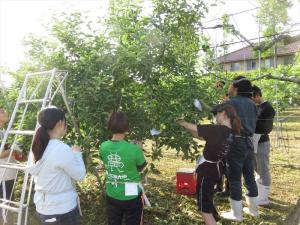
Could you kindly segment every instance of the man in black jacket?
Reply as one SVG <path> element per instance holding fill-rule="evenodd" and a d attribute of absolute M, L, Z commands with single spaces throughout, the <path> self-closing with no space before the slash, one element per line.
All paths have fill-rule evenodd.
<path fill-rule="evenodd" d="M 272 131 L 273 125 L 273 120 L 275 115 L 275 111 L 270 103 L 264 100 L 262 96 L 262 93 L 259 87 L 253 86 L 252 91 L 253 89 L 253 95 L 252 99 L 257 105 L 258 110 L 258 114 L 255 133 L 257 134 L 261 134 L 257 147 L 257 151 L 255 155 L 256 163 L 256 171 L 258 175 L 256 179 L 257 184 L 258 188 L 258 195 L 259 193 L 258 204 L 261 205 L 268 205 L 269 201 L 268 197 L 270 189 L 271 182 L 271 178 L 269 170 L 269 163 L 270 143 L 268 134 Z"/>

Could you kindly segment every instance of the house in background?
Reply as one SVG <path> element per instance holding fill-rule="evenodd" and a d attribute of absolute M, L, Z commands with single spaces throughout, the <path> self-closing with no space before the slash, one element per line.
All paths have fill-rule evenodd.
<path fill-rule="evenodd" d="M 259 62 L 258 57 L 251 46 L 248 46 L 227 54 L 218 58 L 218 62 L 222 67 L 223 71 L 232 71 L 230 72 L 239 71 L 245 71 L 256 70 L 259 66 Z M 292 37 L 288 36 L 284 37 L 283 41 L 284 45 L 277 48 L 277 65 L 288 65 L 294 63 L 295 54 L 300 51 L 300 35 Z M 261 59 L 261 68 L 267 68 L 274 67 L 274 56 L 269 56 L 271 57 Z"/>

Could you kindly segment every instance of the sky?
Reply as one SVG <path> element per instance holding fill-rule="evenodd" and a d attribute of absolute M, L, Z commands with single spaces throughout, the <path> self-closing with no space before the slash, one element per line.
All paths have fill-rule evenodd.
<path fill-rule="evenodd" d="M 248 10 L 252 11 L 245 12 L 235 15 L 230 16 L 229 23 L 234 25 L 237 30 L 245 37 L 248 39 L 257 38 L 259 37 L 259 26 L 256 20 L 255 16 L 257 12 L 259 5 L 256 0 L 224 0 L 225 4 L 216 8 L 212 8 L 209 13 L 208 19 L 203 21 L 208 21 L 210 22 L 204 23 L 204 27 L 210 27 L 220 23 L 221 21 L 214 18 L 220 18 L 224 13 L 229 14 L 233 14 Z M 288 15 L 290 19 L 290 24 L 299 23 L 299 24 L 294 26 L 289 30 L 300 30 L 300 4 L 299 0 L 291 0 L 292 6 L 288 11 Z M 223 40 L 223 34 L 222 29 L 217 29 L 215 30 L 210 30 L 206 33 L 209 35 L 214 46 L 220 44 Z M 238 49 L 247 45 L 246 43 L 239 43 L 239 44 L 230 45 L 229 52 Z M 238 37 L 233 37 L 232 42 L 239 41 Z M 300 33 L 300 31 L 295 32 L 289 34 L 291 35 L 296 35 Z M 253 40 L 253 42 L 258 42 L 258 40 Z"/>
<path fill-rule="evenodd" d="M 21 62 L 25 58 L 24 54 L 25 48 L 22 43 L 25 37 L 32 33 L 40 36 L 47 35 L 44 25 L 49 21 L 54 12 L 62 11 L 68 8 L 72 8 L 79 10 L 90 11 L 89 15 L 93 18 L 106 15 L 108 7 L 108 0 L 0 0 L 0 65 L 8 68 L 11 70 L 16 70 Z M 259 6 L 256 0 L 224 0 L 225 4 L 210 9 L 209 13 L 202 24 L 207 27 L 216 25 L 221 22 L 217 18 L 219 18 L 225 13 L 229 14 L 251 9 Z M 246 12 L 230 17 L 230 21 L 245 37 L 250 38 L 258 37 L 258 26 L 254 17 L 256 10 Z M 291 23 L 300 23 L 300 4 L 298 0 L 292 0 L 293 6 L 289 11 L 289 15 L 291 19 Z M 205 33 L 210 36 L 212 46 L 217 45 L 222 41 L 222 30 L 209 30 Z M 238 48 L 245 46 L 245 44 L 237 44 L 231 46 L 229 50 L 232 51 Z M 300 30 L 300 24 L 292 29 L 296 29 Z M 148 8 L 147 1 L 144 6 Z M 239 40 L 235 38 L 233 41 Z"/>

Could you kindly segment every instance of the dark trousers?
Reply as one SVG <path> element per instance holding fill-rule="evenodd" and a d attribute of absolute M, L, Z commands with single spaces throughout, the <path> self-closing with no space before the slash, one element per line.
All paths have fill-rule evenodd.
<path fill-rule="evenodd" d="M 213 180 L 208 177 L 204 177 L 203 175 L 199 174 L 197 176 L 197 201 L 198 207 L 201 212 L 207 213 L 211 213 L 216 219 L 217 221 L 218 213 L 213 203 L 214 191 L 214 186 L 215 186 L 217 182 Z"/>
<path fill-rule="evenodd" d="M 234 141 L 228 154 L 227 159 L 228 176 L 230 188 L 230 195 L 231 199 L 238 201 L 242 200 L 242 189 L 241 178 L 243 174 L 245 184 L 245 188 L 246 186 L 248 192 L 246 196 L 253 197 L 258 196 L 258 192 L 257 187 L 255 180 L 254 173 L 254 162 L 253 164 L 254 156 L 253 147 L 251 139 L 248 137 L 235 137 Z"/>
<path fill-rule="evenodd" d="M 41 225 L 80 225 L 80 214 L 77 206 L 76 208 L 69 212 L 64 214 L 48 215 L 43 215 L 39 213 L 37 213 L 37 215 L 39 218 L 41 222 Z"/>
<path fill-rule="evenodd" d="M 5 186 L 6 195 L 6 199 L 10 199 L 10 195 L 11 196 L 14 183 L 14 178 L 13 180 L 1 181 L 0 184 L 0 198 L 4 198 L 4 191 L 3 187 Z M 5 183 L 5 185 L 2 184 Z"/>
<path fill-rule="evenodd" d="M 12 180 L 2 181 L 0 183 L 0 198 L 4 198 L 5 196 L 5 199 L 10 200 L 10 198 L 12 194 L 14 182 L 15 181 L 13 178 Z M 7 224 L 12 224 L 12 213 L 8 211 L 6 211 L 7 213 L 7 218 L 6 216 L 7 222 Z M 4 209 L 0 209 L 0 224 L 4 223 L 3 222 L 2 211 Z M 4 189 L 6 193 L 4 195 Z M 12 201 L 13 199 L 13 195 L 11 199 Z M 2 184 L 5 183 L 5 185 Z M 5 190 L 4 188 L 5 186 Z"/>
<path fill-rule="evenodd" d="M 112 198 L 108 196 L 106 196 L 107 207 L 108 225 L 120 225 L 122 224 L 123 216 L 125 216 L 125 224 L 128 225 L 139 225 L 143 224 L 143 215 L 144 201 L 142 195 L 140 194 L 137 198 L 130 200 L 125 200 L 123 201 Z"/>

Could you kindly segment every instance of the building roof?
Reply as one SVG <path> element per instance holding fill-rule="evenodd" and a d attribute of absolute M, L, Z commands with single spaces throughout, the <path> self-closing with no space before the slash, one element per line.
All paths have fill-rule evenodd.
<path fill-rule="evenodd" d="M 217 59 L 219 63 L 235 62 L 240 61 L 246 60 L 253 59 L 255 58 L 254 53 L 251 46 L 247 46 L 247 47 L 242 48 L 232 52 L 220 57 Z"/>
<path fill-rule="evenodd" d="M 295 42 L 294 42 L 284 46 L 278 48 L 278 55 L 287 55 L 292 54 L 298 52 L 300 52 L 300 40 Z"/>
<path fill-rule="evenodd" d="M 220 57 L 217 59 L 219 63 L 224 63 L 235 62 L 253 59 L 257 58 L 251 46 L 247 46 L 247 47 L 242 48 L 232 52 Z M 290 55 L 300 51 L 300 40 L 298 40 L 296 41 L 280 47 L 278 47 L 277 52 L 278 56 L 286 55 Z"/>

